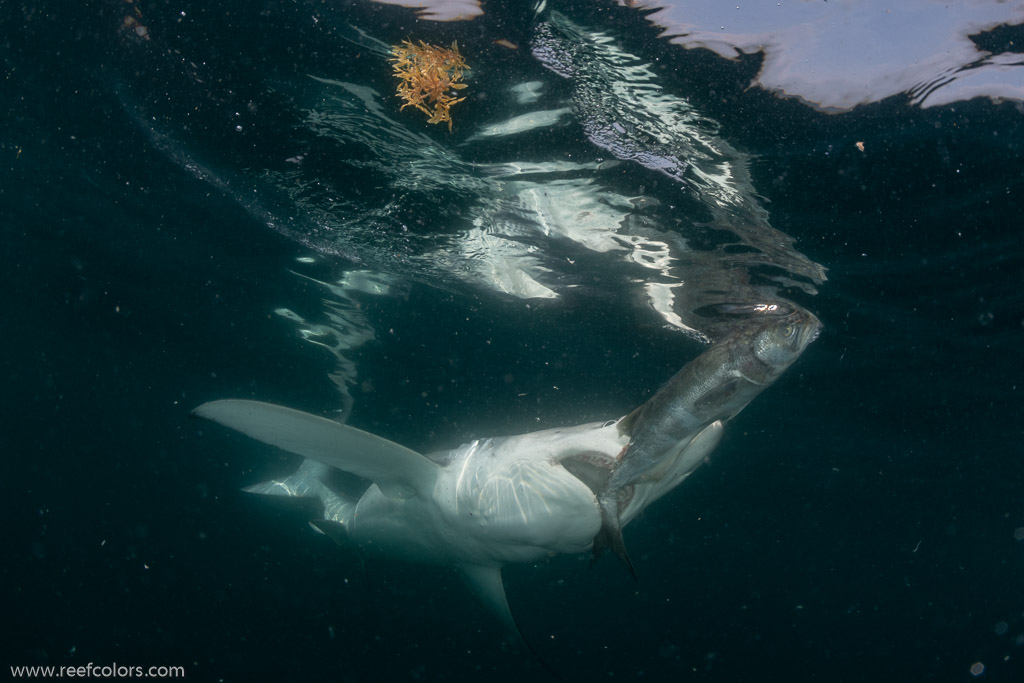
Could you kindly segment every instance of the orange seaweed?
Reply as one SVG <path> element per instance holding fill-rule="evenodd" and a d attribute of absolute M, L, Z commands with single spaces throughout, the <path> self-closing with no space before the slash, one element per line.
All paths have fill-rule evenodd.
<path fill-rule="evenodd" d="M 396 94 L 405 101 L 400 110 L 412 105 L 429 116 L 428 122 L 433 124 L 447 122 L 450 132 L 452 127 L 450 107 L 466 98 L 456 96 L 458 91 L 466 88 L 467 84 L 461 82 L 464 71 L 470 70 L 458 49 L 457 42 L 453 42 L 450 48 L 434 46 L 419 40 L 418 46 L 407 40 L 400 45 L 392 46 L 393 55 L 389 60 L 393 65 L 395 76 L 400 79 Z"/>

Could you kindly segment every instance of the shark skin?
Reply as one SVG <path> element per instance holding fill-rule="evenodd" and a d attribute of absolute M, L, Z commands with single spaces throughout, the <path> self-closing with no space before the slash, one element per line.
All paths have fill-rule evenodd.
<path fill-rule="evenodd" d="M 712 347 L 693 360 L 643 405 L 620 419 L 473 441 L 448 451 L 422 455 L 391 441 L 332 420 L 269 403 L 230 399 L 201 404 L 192 413 L 307 459 L 285 480 L 264 482 L 246 489 L 257 494 L 319 498 L 324 518 L 310 523 L 337 542 L 354 545 L 366 552 L 419 563 L 456 567 L 489 608 L 520 638 L 502 585 L 501 570 L 506 564 L 538 561 L 555 555 L 591 552 L 595 558 L 606 547 L 612 548 L 636 578 L 622 542 L 622 528 L 652 503 L 679 485 L 704 462 L 719 443 L 725 424 L 787 369 L 817 336 L 821 323 L 807 311 L 769 318 Z M 332 488 L 328 479 L 333 467 L 370 482 L 358 497 L 346 496 Z"/>
<path fill-rule="evenodd" d="M 285 479 L 260 483 L 245 490 L 265 495 L 316 498 L 323 504 L 324 518 L 310 523 L 337 542 L 356 546 L 365 552 L 417 563 L 455 567 L 478 596 L 514 634 L 519 634 L 504 592 L 500 569 L 507 564 L 538 561 L 555 555 L 588 553 L 603 523 L 595 489 L 599 489 L 629 440 L 618 428 L 618 420 L 545 430 L 521 435 L 477 440 L 446 452 L 423 456 L 392 442 L 335 421 L 272 404 L 245 400 L 221 400 L 200 405 L 192 413 L 306 458 L 297 471 Z M 661 470 L 660 477 L 636 485 L 620 515 L 623 526 L 680 483 L 705 460 L 721 438 L 722 424 L 717 421 L 681 448 Z M 374 482 L 356 499 L 348 499 L 330 487 L 326 478 L 334 467 Z M 572 474 L 585 466 L 594 476 Z"/>

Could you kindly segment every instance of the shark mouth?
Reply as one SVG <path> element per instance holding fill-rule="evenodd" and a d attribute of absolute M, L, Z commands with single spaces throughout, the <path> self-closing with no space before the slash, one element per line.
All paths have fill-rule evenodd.
<path fill-rule="evenodd" d="M 560 464 L 570 473 L 586 485 L 596 496 L 601 497 L 605 491 L 614 469 L 618 463 L 618 459 L 610 458 L 605 454 L 596 452 L 588 452 L 563 459 Z M 624 510 L 632 500 L 634 493 L 634 487 L 630 485 L 621 488 L 617 493 L 619 511 Z"/>

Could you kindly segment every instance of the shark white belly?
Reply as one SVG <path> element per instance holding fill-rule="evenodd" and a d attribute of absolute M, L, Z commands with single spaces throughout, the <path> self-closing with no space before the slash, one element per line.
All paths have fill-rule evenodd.
<path fill-rule="evenodd" d="M 583 455 L 612 462 L 628 441 L 611 425 L 597 423 L 564 429 L 553 429 L 519 436 L 482 439 L 463 445 L 441 457 L 448 462 L 439 469 L 430 501 L 416 497 L 400 499 L 384 495 L 378 487 L 372 485 L 360 499 L 350 519 L 334 520 L 343 524 L 351 543 L 392 556 L 436 564 L 467 564 L 496 567 L 511 563 L 536 561 L 557 554 L 588 552 L 602 521 L 594 492 L 561 465 L 562 460 Z"/>

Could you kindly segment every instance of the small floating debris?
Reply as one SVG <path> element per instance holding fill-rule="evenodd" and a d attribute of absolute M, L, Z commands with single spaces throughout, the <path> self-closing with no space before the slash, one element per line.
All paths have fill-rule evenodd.
<path fill-rule="evenodd" d="M 470 70 L 454 41 L 449 48 L 430 45 L 420 40 L 418 45 L 406 40 L 400 45 L 392 46 L 393 55 L 389 60 L 393 65 L 395 74 L 400 80 L 397 89 L 397 95 L 406 101 L 401 110 L 411 105 L 429 115 L 428 123 L 434 124 L 447 121 L 450 132 L 452 127 L 450 107 L 466 98 L 457 96 L 457 91 L 468 87 L 462 80 L 464 71 Z"/>

